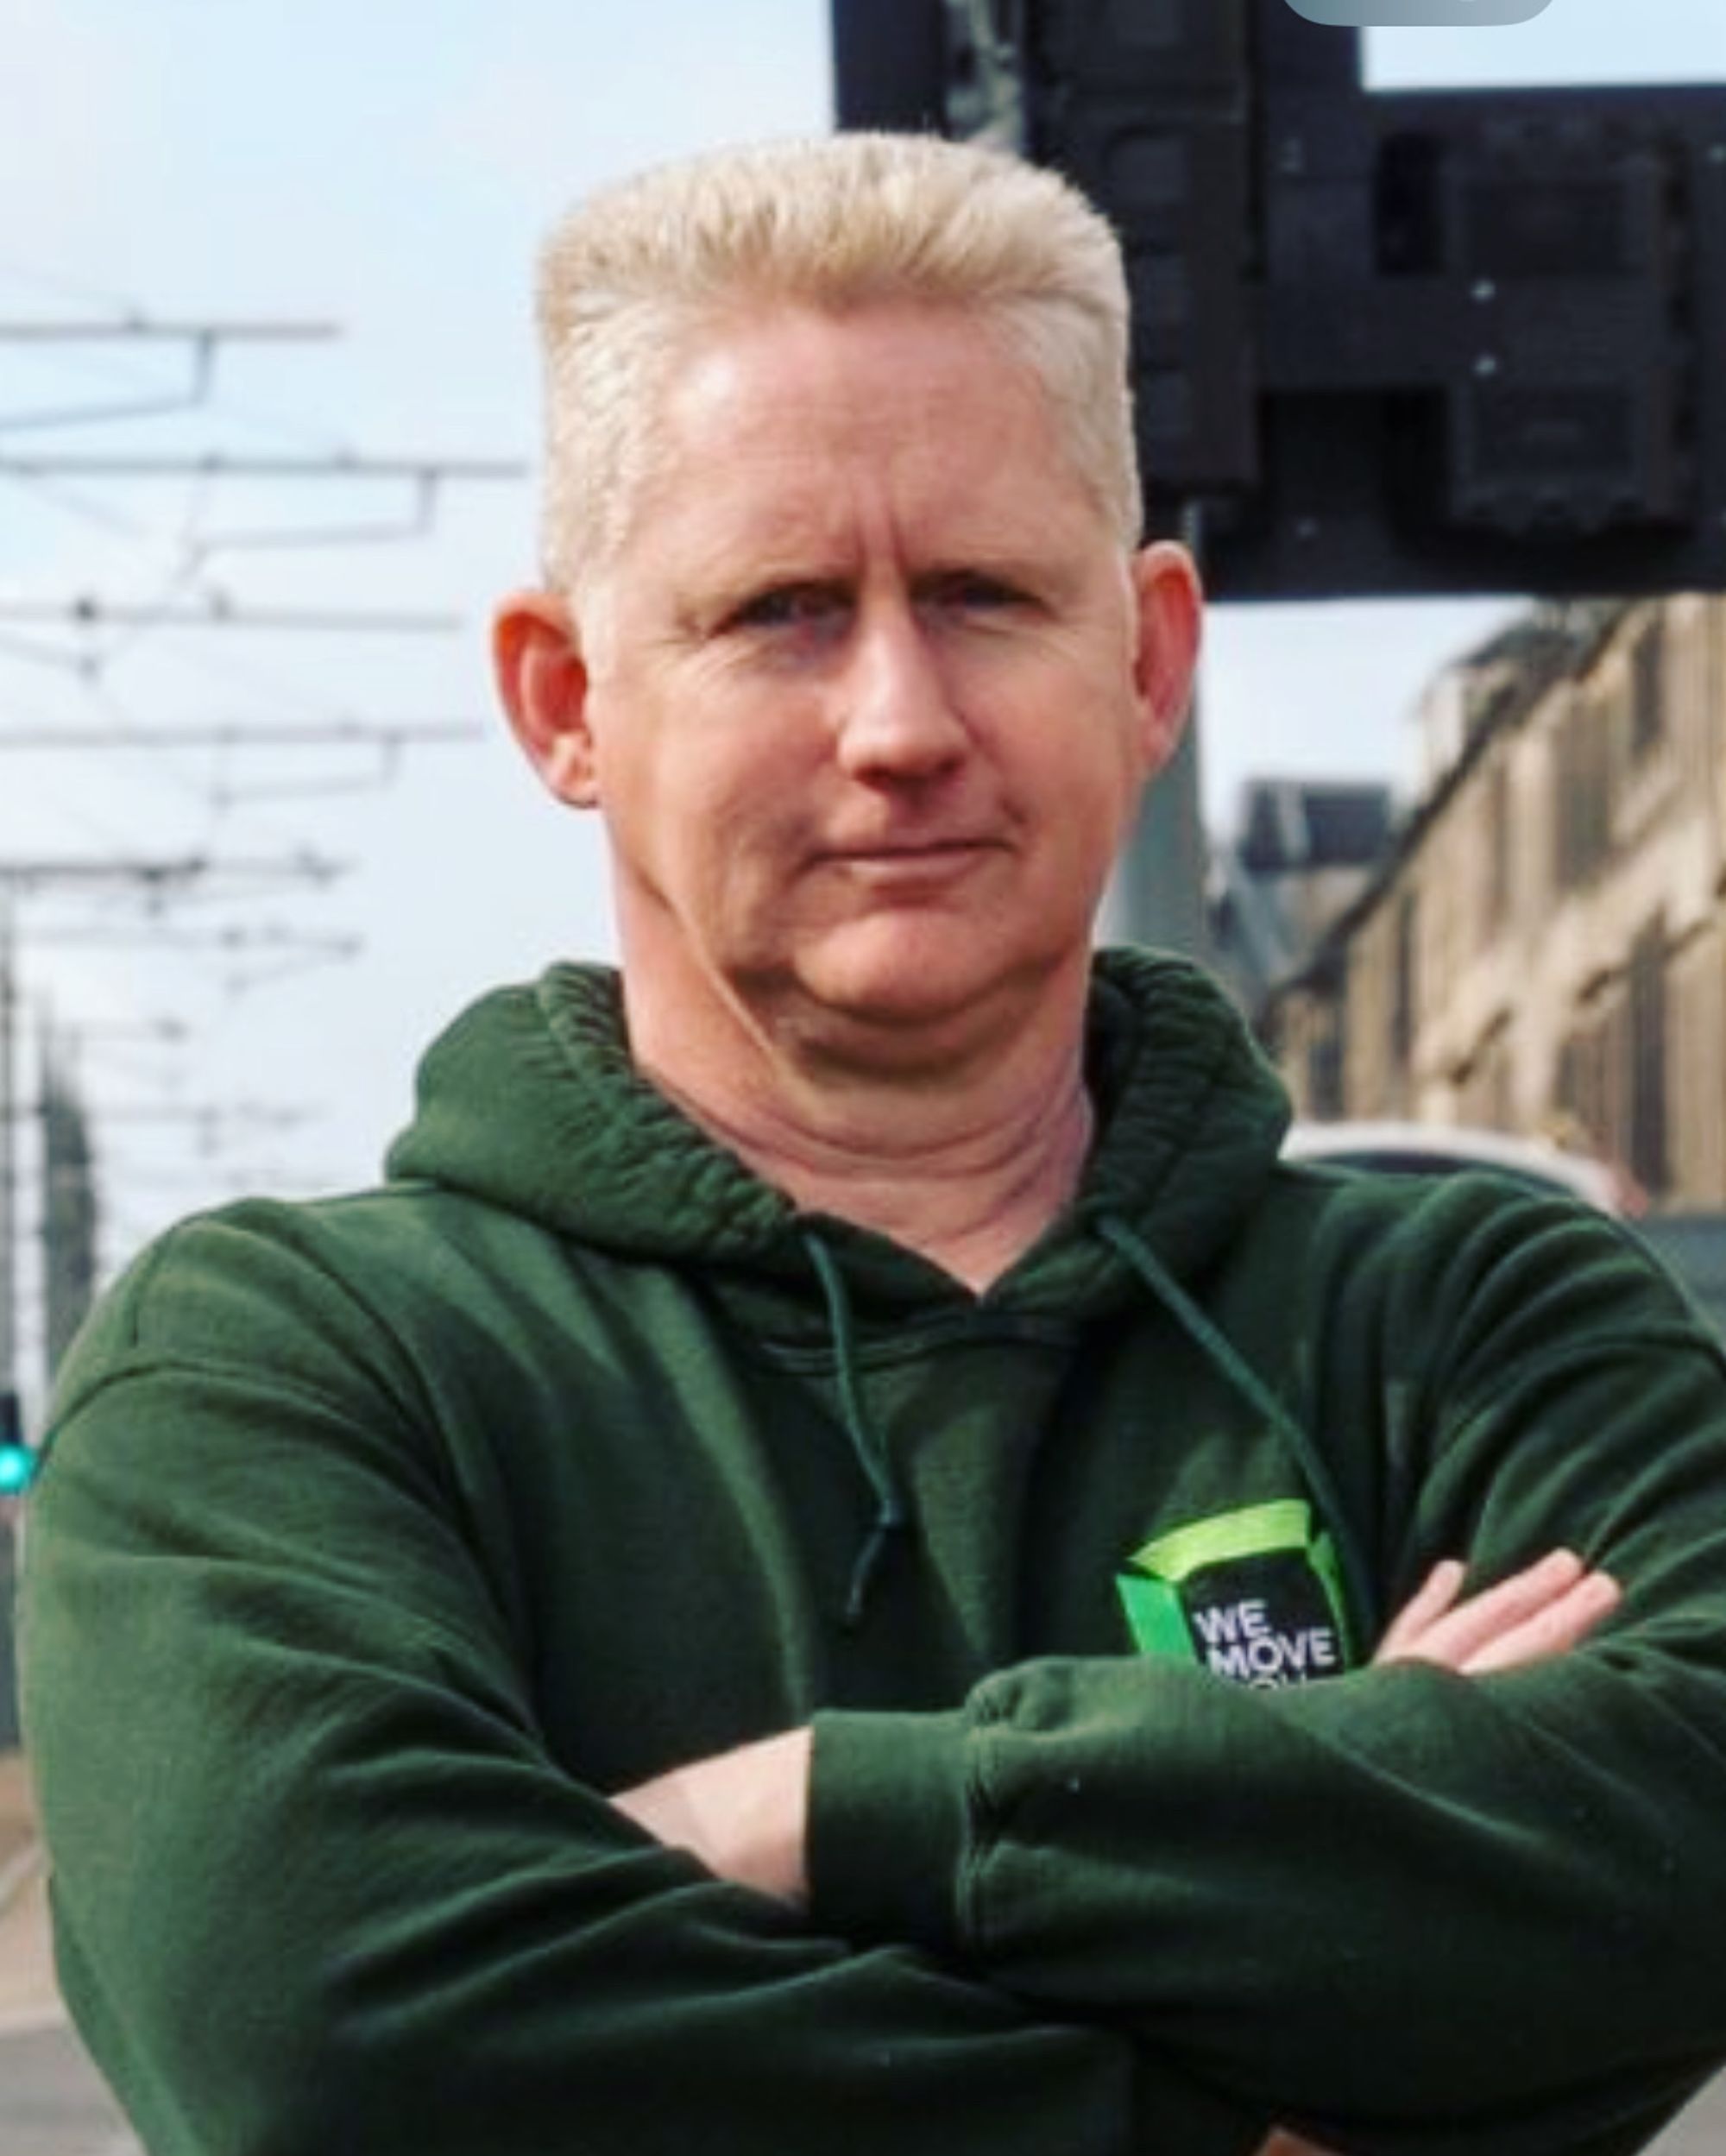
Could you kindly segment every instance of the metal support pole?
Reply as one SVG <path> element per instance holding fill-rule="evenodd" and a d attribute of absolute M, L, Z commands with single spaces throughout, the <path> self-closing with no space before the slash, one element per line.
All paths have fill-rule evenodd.
<path fill-rule="evenodd" d="M 18 1351 L 17 1129 L 16 1075 L 16 1032 L 17 997 L 13 893 L 0 879 L 0 1401 L 19 1398 L 21 1391 Z"/>
<path fill-rule="evenodd" d="M 1105 932 L 1109 940 L 1145 944 L 1209 964 L 1213 956 L 1206 898 L 1208 850 L 1202 810 L 1200 686 L 1196 679 L 1186 732 L 1174 757 L 1150 787 L 1135 830 L 1116 870 L 1104 908 Z M 1202 560 L 1200 514 L 1194 505 L 1181 516 L 1181 538 L 1196 560 Z"/>
<path fill-rule="evenodd" d="M 1136 829 L 1118 867 L 1105 909 L 1110 938 L 1151 946 L 1208 963 L 1212 952 L 1206 897 L 1206 848 L 1201 804 L 1199 716 L 1197 697 L 1181 747 L 1151 786 L 1142 807 Z"/>
<path fill-rule="evenodd" d="M 17 1004 L 12 892 L 0 879 L 0 1750 L 14 1748 L 20 1739 L 13 1611 L 20 1528 L 15 1524 L 18 1497 L 28 1479 L 16 1337 L 17 1287 L 15 1021 Z"/>

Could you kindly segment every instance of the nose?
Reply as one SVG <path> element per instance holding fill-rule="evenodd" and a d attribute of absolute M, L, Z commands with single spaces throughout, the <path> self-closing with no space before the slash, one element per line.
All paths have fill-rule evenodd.
<path fill-rule="evenodd" d="M 968 734 L 930 634 L 911 602 L 899 596 L 865 605 L 857 623 L 850 660 L 838 685 L 837 755 L 848 775 L 878 784 L 924 780 L 947 772 L 961 760 L 967 750 Z"/>

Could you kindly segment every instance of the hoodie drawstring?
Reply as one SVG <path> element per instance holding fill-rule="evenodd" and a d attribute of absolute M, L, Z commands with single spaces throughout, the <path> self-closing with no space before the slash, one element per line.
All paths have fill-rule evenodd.
<path fill-rule="evenodd" d="M 1127 1262 L 1146 1288 L 1228 1380 L 1269 1423 L 1286 1445 L 1331 1535 L 1357 1638 L 1376 1638 L 1378 1629 L 1378 1614 L 1370 1573 L 1327 1466 L 1304 1427 L 1238 1352 L 1229 1340 L 1172 1277 L 1138 1233 L 1118 1215 L 1104 1214 L 1095 1221 L 1096 1232 Z"/>
<path fill-rule="evenodd" d="M 823 1292 L 835 1346 L 838 1389 L 845 1428 L 855 1456 L 868 1481 L 876 1500 L 876 1513 L 854 1565 L 842 1618 L 847 1628 L 854 1629 L 862 1620 L 869 1597 L 891 1537 L 906 1530 L 908 1516 L 893 1475 L 891 1457 L 864 1400 L 856 1365 L 854 1331 L 850 1301 L 841 1269 L 819 1235 L 806 1230 L 803 1238 Z"/>
<path fill-rule="evenodd" d="M 1330 1472 L 1307 1430 L 1158 1259 L 1144 1239 L 1118 1214 L 1099 1217 L 1095 1232 L 1125 1261 L 1150 1294 L 1283 1441 L 1332 1536 L 1356 1637 L 1376 1638 L 1379 1618 L 1370 1573 Z M 859 1377 L 853 1310 L 841 1270 L 819 1234 L 806 1230 L 802 1236 L 823 1294 L 835 1349 L 837 1385 L 846 1434 L 875 1498 L 876 1511 L 853 1567 L 841 1621 L 852 1630 L 860 1623 L 890 1544 L 910 1523 L 887 1447 L 869 1411 Z"/>

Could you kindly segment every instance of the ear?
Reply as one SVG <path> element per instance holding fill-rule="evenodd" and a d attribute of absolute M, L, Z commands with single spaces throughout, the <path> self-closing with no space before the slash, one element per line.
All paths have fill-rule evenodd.
<path fill-rule="evenodd" d="M 515 737 L 545 785 L 557 798 L 572 806 L 592 807 L 599 799 L 594 747 L 588 720 L 588 671 L 579 648 L 574 620 L 567 606 L 550 593 L 529 589 L 512 595 L 496 608 L 491 634 L 494 669 L 499 694 Z"/>
<path fill-rule="evenodd" d="M 1137 637 L 1133 673 L 1140 700 L 1146 778 L 1151 778 L 1165 766 L 1179 744 L 1189 713 L 1200 640 L 1202 593 L 1196 566 L 1188 550 L 1171 541 L 1156 541 L 1133 557 L 1131 571 L 1137 602 Z"/>

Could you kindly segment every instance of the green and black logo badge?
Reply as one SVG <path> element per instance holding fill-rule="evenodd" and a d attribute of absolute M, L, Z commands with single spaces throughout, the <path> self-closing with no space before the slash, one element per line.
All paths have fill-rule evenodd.
<path fill-rule="evenodd" d="M 1140 1651 L 1195 1661 L 1222 1678 L 1257 1687 L 1279 1687 L 1339 1674 L 1349 1666 L 1349 1646 L 1339 1572 L 1329 1536 L 1316 1529 L 1307 1502 L 1287 1498 L 1194 1522 L 1156 1538 L 1133 1554 L 1117 1582 L 1131 1630 Z"/>

